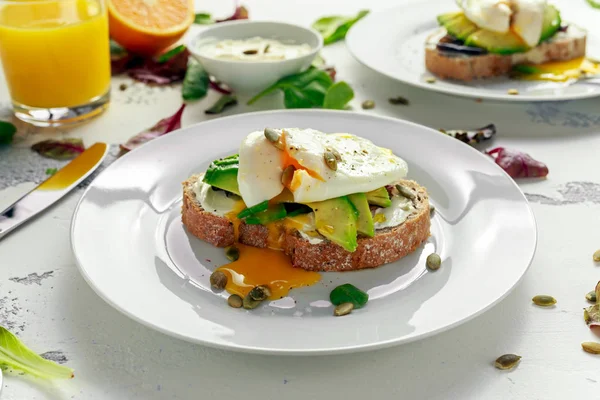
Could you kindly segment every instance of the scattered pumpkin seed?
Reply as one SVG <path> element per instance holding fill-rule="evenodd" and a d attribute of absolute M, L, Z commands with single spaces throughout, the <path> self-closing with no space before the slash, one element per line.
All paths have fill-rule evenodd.
<path fill-rule="evenodd" d="M 295 167 L 291 165 L 287 167 L 286 167 L 282 173 L 281 180 L 282 184 L 286 187 L 289 187 L 293 179 L 295 168 Z"/>
<path fill-rule="evenodd" d="M 433 253 L 428 256 L 426 260 L 426 264 L 429 269 L 434 271 L 439 269 L 441 265 L 441 259 L 439 255 L 435 253 Z"/>
<path fill-rule="evenodd" d="M 224 289 L 227 283 L 228 279 L 226 275 L 221 271 L 215 271 L 210 275 L 210 280 L 211 286 L 215 288 L 220 290 Z"/>
<path fill-rule="evenodd" d="M 372 100 L 365 100 L 361 105 L 363 109 L 368 110 L 366 109 L 371 109 L 375 108 L 375 102 Z"/>
<path fill-rule="evenodd" d="M 342 161 L 342 159 L 341 155 L 337 150 L 333 149 L 328 149 L 334 156 L 337 161 L 340 162 Z"/>
<path fill-rule="evenodd" d="M 544 307 L 548 307 L 553 305 L 557 303 L 557 301 L 554 297 L 547 295 L 538 295 L 534 297 L 533 296 L 532 300 L 535 305 Z"/>
<path fill-rule="evenodd" d="M 335 156 L 332 152 L 328 151 L 327 150 L 324 154 L 324 160 L 329 169 L 336 171 L 337 169 L 337 161 Z"/>
<path fill-rule="evenodd" d="M 245 296 L 242 303 L 244 309 L 254 309 L 256 308 L 260 305 L 261 301 L 259 300 L 254 300 L 249 294 Z"/>
<path fill-rule="evenodd" d="M 234 294 L 230 296 L 229 297 L 227 301 L 229 306 L 230 306 L 233 308 L 241 308 L 243 304 L 243 300 L 239 295 L 235 294 Z"/>
<path fill-rule="evenodd" d="M 243 54 L 248 55 L 254 55 L 258 54 L 258 50 L 254 49 L 251 49 L 243 51 Z"/>
<path fill-rule="evenodd" d="M 230 246 L 225 249 L 225 254 L 227 259 L 233 262 L 238 260 L 240 255 L 239 249 L 234 246 Z"/>
<path fill-rule="evenodd" d="M 506 92 L 510 95 L 518 95 L 519 93 L 520 92 L 516 89 L 510 89 Z"/>
<path fill-rule="evenodd" d="M 426 82 L 432 84 L 436 82 L 436 78 L 432 77 L 427 77 L 426 80 Z"/>
<path fill-rule="evenodd" d="M 269 287 L 264 285 L 261 285 L 254 287 L 248 294 L 253 300 L 260 301 L 266 300 L 270 295 L 271 297 L 271 291 Z"/>
<path fill-rule="evenodd" d="M 265 136 L 267 140 L 273 144 L 274 146 L 280 150 L 283 150 L 283 145 L 280 140 L 281 135 L 278 131 L 272 128 L 265 128 L 264 133 Z"/>
<path fill-rule="evenodd" d="M 583 342 L 581 345 L 583 350 L 589 353 L 594 354 L 600 354 L 600 343 L 592 342 Z"/>
<path fill-rule="evenodd" d="M 522 357 L 514 354 L 504 354 L 496 359 L 495 362 L 495 367 L 502 370 L 506 370 L 514 368 L 518 363 Z"/>
<path fill-rule="evenodd" d="M 584 309 L 584 321 L 585 321 L 587 325 L 588 324 L 591 322 L 591 317 L 587 309 Z"/>
<path fill-rule="evenodd" d="M 388 99 L 388 100 L 390 104 L 395 105 L 405 105 L 405 106 L 409 105 L 409 101 L 406 98 L 399 96 L 391 98 Z"/>
<path fill-rule="evenodd" d="M 343 316 L 351 313 L 354 308 L 354 304 L 350 302 L 346 302 L 338 305 L 334 308 L 334 316 Z"/>
<path fill-rule="evenodd" d="M 402 185 L 398 184 L 396 184 L 396 188 L 401 196 L 402 196 L 411 200 L 413 200 L 417 197 L 416 196 L 412 190 Z"/>
<path fill-rule="evenodd" d="M 121 91 L 125 91 L 127 89 L 127 85 L 124 83 L 123 83 L 119 85 L 119 90 Z"/>
<path fill-rule="evenodd" d="M 593 255 L 593 260 L 596 262 L 600 262 L 600 249 L 596 251 Z"/>
<path fill-rule="evenodd" d="M 595 292 L 596 291 L 591 291 L 587 293 L 585 297 L 589 302 L 596 303 L 597 301 L 597 296 Z"/>

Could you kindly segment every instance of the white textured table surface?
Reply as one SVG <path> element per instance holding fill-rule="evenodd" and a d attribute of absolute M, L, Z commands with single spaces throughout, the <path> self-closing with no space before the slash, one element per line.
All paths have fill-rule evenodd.
<path fill-rule="evenodd" d="M 360 113 L 360 101 L 374 99 L 378 107 L 368 112 L 411 120 L 435 128 L 473 128 L 494 122 L 500 131 L 494 144 L 523 150 L 550 166 L 547 180 L 519 183 L 530 199 L 538 223 L 539 241 L 534 263 L 520 285 L 500 304 L 471 322 L 423 341 L 384 350 L 343 356 L 313 357 L 268 357 L 220 351 L 176 340 L 151 330 L 123 316 L 97 297 L 79 275 L 70 250 L 69 225 L 74 207 L 82 191 L 78 189 L 37 220 L 0 242 L 0 324 L 13 330 L 32 348 L 64 362 L 75 369 L 76 379 L 50 385 L 11 376 L 5 382 L 2 399 L 210 399 L 214 398 L 299 399 L 363 398 L 384 399 L 598 399 L 600 358 L 583 352 L 579 343 L 596 339 L 583 322 L 584 296 L 600 278 L 600 265 L 593 264 L 591 254 L 600 247 L 600 107 L 600 99 L 557 103 L 517 104 L 482 102 L 439 95 L 407 87 L 371 72 L 352 59 L 342 42 L 326 48 L 323 56 L 338 69 L 338 79 L 350 81 L 356 92 L 353 108 Z M 61 130 L 44 133 L 23 126 L 12 152 L 46 137 L 68 135 L 85 139 L 87 145 L 99 140 L 117 144 L 175 111 L 180 103 L 180 87 L 153 89 L 125 78 L 114 79 L 112 106 L 103 116 L 71 131 Z M 403 4 L 399 1 L 387 0 L 360 1 L 356 0 L 302 1 L 246 0 L 253 19 L 273 19 L 308 24 L 324 14 L 350 14 L 363 7 L 375 11 Z M 213 92 L 204 100 L 187 108 L 183 120 L 184 127 L 207 119 L 203 112 L 218 96 Z M 519 366 L 509 373 L 493 368 L 494 358 L 510 351 L 524 356 Z M 559 299 L 556 308 L 541 309 L 531 305 L 531 297 L 545 292 Z M 256 107 L 237 106 L 225 114 L 279 107 L 277 98 L 269 98 Z M 3 84 L 0 95 L 0 117 L 8 116 L 8 95 Z M 400 94 L 410 100 L 410 106 L 391 106 L 386 99 Z M 0 161 L 0 176 L 26 176 L 30 165 L 23 165 L 23 174 L 8 170 Z M 0 188 L 0 200 L 16 190 Z M 203 2 L 197 10 L 218 10 Z M 122 81 L 130 85 L 124 92 L 117 89 Z M 215 5 L 226 14 L 226 5 Z"/>

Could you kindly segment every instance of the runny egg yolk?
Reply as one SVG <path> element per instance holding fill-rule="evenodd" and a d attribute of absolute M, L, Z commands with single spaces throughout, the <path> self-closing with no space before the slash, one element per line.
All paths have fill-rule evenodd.
<path fill-rule="evenodd" d="M 291 289 L 315 284 L 321 280 L 321 274 L 292 267 L 290 258 L 281 251 L 236 244 L 240 252 L 238 260 L 220 267 L 216 271 L 222 271 L 228 279 L 225 289 L 232 294 L 236 294 L 242 297 L 246 296 L 253 287 L 260 285 L 267 285 L 271 291 L 269 299 L 274 300 L 285 297 Z"/>
<path fill-rule="evenodd" d="M 282 169 L 286 169 L 287 167 L 292 166 L 297 170 L 303 170 L 307 172 L 312 177 L 319 180 L 324 181 L 324 180 L 318 173 L 303 166 L 289 151 L 291 150 L 287 145 L 285 139 L 285 131 L 281 136 L 281 140 L 283 145 L 282 158 Z M 288 188 L 293 192 L 296 189 L 301 185 L 301 175 L 294 172 L 292 180 Z"/>
<path fill-rule="evenodd" d="M 235 241 L 237 241 L 239 237 L 239 228 L 241 221 L 237 216 L 240 212 L 246 208 L 246 206 L 243 200 L 238 200 L 234 205 L 232 210 L 225 214 L 225 217 L 233 224 Z"/>
<path fill-rule="evenodd" d="M 526 71 L 518 74 L 518 78 L 528 80 L 541 80 L 559 82 L 564 82 L 575 79 L 579 79 L 588 74 L 594 75 L 600 73 L 600 64 L 583 57 L 567 61 L 558 61 L 532 65 L 526 64 L 520 66 Z"/>

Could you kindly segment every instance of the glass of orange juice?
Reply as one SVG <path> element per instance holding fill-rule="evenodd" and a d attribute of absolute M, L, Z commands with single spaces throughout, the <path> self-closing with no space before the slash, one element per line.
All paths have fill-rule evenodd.
<path fill-rule="evenodd" d="M 101 113 L 108 106 L 110 87 L 110 65 L 108 19 L 106 8 L 100 0 L 0 0 L 0 57 L 15 113 L 18 118 L 38 126 L 55 126 L 81 121 Z"/>

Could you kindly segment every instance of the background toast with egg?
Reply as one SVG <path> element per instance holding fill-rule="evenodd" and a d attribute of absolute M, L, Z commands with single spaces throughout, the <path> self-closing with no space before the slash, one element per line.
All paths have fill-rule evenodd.
<path fill-rule="evenodd" d="M 399 259 L 415 251 L 430 236 L 430 219 L 429 200 L 426 191 L 414 181 L 404 180 L 399 183 L 412 189 L 417 196 L 413 202 L 415 210 L 404 223 L 394 227 L 377 230 L 373 238 L 359 237 L 357 250 L 350 253 L 338 245 L 328 241 L 312 244 L 293 229 L 282 231 L 283 250 L 291 257 L 292 266 L 313 271 L 348 271 L 376 267 Z M 192 186 L 199 176 L 192 176 L 183 183 L 183 197 L 182 220 L 188 231 L 195 236 L 217 247 L 225 247 L 235 244 L 234 224 L 226 218 L 211 213 L 203 209 L 197 200 Z M 261 225 L 248 225 L 241 221 L 239 225 L 239 242 L 251 246 L 263 248 L 267 247 L 270 233 L 268 227 Z"/>
<path fill-rule="evenodd" d="M 517 53 L 509 55 L 504 55 L 489 53 L 481 55 L 461 55 L 451 54 L 438 50 L 437 45 L 440 40 L 444 40 L 447 32 L 443 27 L 427 38 L 425 48 L 425 63 L 428 70 L 442 79 L 451 79 L 463 81 L 468 81 L 509 75 L 514 64 L 525 63 L 540 64 L 555 61 L 566 61 L 586 56 L 586 32 L 570 24 L 567 32 L 561 32 L 534 48 L 524 53 Z"/>

